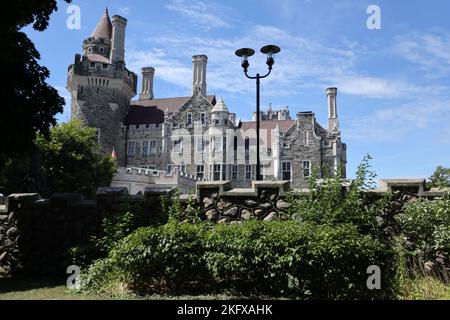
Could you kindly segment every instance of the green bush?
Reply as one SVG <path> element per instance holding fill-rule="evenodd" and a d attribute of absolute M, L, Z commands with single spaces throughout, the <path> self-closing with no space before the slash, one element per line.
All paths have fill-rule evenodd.
<path fill-rule="evenodd" d="M 441 199 L 432 201 L 428 200 L 420 200 L 406 205 L 404 212 L 397 217 L 397 220 L 401 229 L 400 239 L 409 259 L 418 259 L 424 261 L 432 261 L 436 258 L 436 254 L 440 253 L 448 259 L 450 256 L 450 194 Z"/>
<path fill-rule="evenodd" d="M 141 228 L 120 242 L 110 253 L 107 259 L 100 261 L 93 265 L 85 277 L 83 283 L 85 290 L 102 290 L 114 283 L 123 283 L 134 292 L 145 293 L 160 293 L 162 289 L 179 293 L 195 288 L 199 288 L 204 291 L 211 287 L 259 296 L 285 296 L 308 299 L 324 299 L 383 298 L 391 296 L 395 290 L 395 268 L 396 260 L 393 252 L 383 244 L 369 236 L 361 235 L 355 227 L 350 225 L 330 226 L 319 226 L 312 223 L 298 222 L 278 222 L 270 223 L 255 221 L 237 225 L 183 224 L 170 223 L 159 228 Z M 383 285 L 381 291 L 369 291 L 366 286 L 367 275 L 366 270 L 371 265 L 379 265 L 383 273 Z"/>
<path fill-rule="evenodd" d="M 370 233 L 375 235 L 379 233 L 380 227 L 379 223 L 377 219 L 383 214 L 383 210 L 390 199 L 390 195 L 386 195 L 384 198 L 378 199 L 377 196 L 370 192 L 375 186 L 374 181 L 376 174 L 371 171 L 369 161 L 371 156 L 366 156 L 358 168 L 356 173 L 356 177 L 347 190 L 343 186 L 343 179 L 339 170 L 332 176 L 321 181 L 317 175 L 313 174 L 310 180 L 309 193 L 305 194 L 295 191 L 290 194 L 288 200 L 293 204 L 290 210 L 290 214 L 294 219 L 302 221 L 309 221 L 321 224 L 325 224 L 334 225 L 343 223 L 356 225 L 360 231 L 366 234 Z"/>

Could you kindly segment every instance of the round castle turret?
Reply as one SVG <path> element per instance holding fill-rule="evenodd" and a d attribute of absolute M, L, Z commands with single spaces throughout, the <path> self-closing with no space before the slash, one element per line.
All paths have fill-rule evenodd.
<path fill-rule="evenodd" d="M 82 124 L 97 130 L 99 142 L 107 154 L 111 154 L 113 149 L 117 151 L 124 149 L 119 139 L 121 125 L 124 121 L 129 110 L 131 98 L 136 95 L 137 75 L 126 69 L 124 58 L 125 35 L 126 19 L 119 16 L 113 16 L 112 22 L 106 9 L 92 35 L 83 42 L 83 56 L 76 54 L 74 63 L 69 68 L 67 87 L 72 96 L 71 111 L 71 118 L 80 120 Z M 119 161 L 125 155 L 118 153 Z"/>

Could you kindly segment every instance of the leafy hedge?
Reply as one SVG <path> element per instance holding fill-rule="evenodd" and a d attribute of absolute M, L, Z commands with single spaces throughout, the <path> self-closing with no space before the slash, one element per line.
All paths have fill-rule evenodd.
<path fill-rule="evenodd" d="M 405 250 L 410 269 L 416 267 L 410 264 L 417 264 L 418 261 L 426 262 L 427 261 L 437 262 L 444 267 L 450 267 L 450 195 L 447 194 L 443 199 L 431 201 L 427 200 L 420 200 L 416 202 L 408 204 L 405 208 L 403 213 L 396 218 L 401 229 L 401 233 L 400 237 L 402 246 Z"/>
<path fill-rule="evenodd" d="M 169 292 L 186 293 L 194 288 L 200 289 L 203 293 L 210 288 L 233 291 L 238 293 L 262 296 L 287 296 L 306 299 L 351 299 L 386 298 L 392 296 L 395 289 L 395 275 L 396 263 L 395 254 L 383 244 L 369 236 L 361 235 L 355 227 L 350 225 L 329 226 L 303 222 L 277 222 L 271 223 L 252 221 L 239 225 L 181 224 L 172 223 L 156 228 L 141 228 L 123 240 L 110 252 L 109 257 L 92 265 L 83 278 L 83 289 L 89 291 L 107 291 L 111 286 L 120 285 L 139 293 L 161 293 L 162 288 Z M 367 275 L 366 270 L 371 265 L 379 265 L 382 271 L 382 291 L 371 291 L 366 288 Z"/>

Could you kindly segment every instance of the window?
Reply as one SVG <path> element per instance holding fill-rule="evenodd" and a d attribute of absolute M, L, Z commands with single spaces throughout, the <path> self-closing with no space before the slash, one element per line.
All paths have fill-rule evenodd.
<path fill-rule="evenodd" d="M 222 139 L 219 138 L 221 137 L 211 137 L 211 141 L 210 150 L 212 151 L 221 152 L 222 146 Z"/>
<path fill-rule="evenodd" d="M 187 116 L 186 126 L 188 127 L 192 126 L 192 114 L 190 113 L 188 113 Z"/>
<path fill-rule="evenodd" d="M 157 144 L 156 140 L 151 140 L 150 143 L 149 154 L 153 155 L 156 154 L 157 150 Z"/>
<path fill-rule="evenodd" d="M 188 172 L 186 170 L 186 165 L 180 165 L 180 172 L 184 173 Z"/>
<path fill-rule="evenodd" d="M 102 53 L 104 52 L 104 48 L 102 46 L 100 49 L 99 47 L 99 52 Z"/>
<path fill-rule="evenodd" d="M 204 142 L 203 138 L 198 138 L 196 141 L 196 147 L 197 153 L 203 153 L 204 151 Z"/>
<path fill-rule="evenodd" d="M 101 144 L 100 143 L 101 135 L 101 130 L 97 128 L 96 127 L 95 132 L 97 143 Z"/>
<path fill-rule="evenodd" d="M 245 160 L 248 161 L 249 161 L 250 158 L 250 154 L 249 150 L 250 146 L 250 139 L 247 137 L 245 140 Z"/>
<path fill-rule="evenodd" d="M 290 149 L 291 147 L 291 143 L 289 142 L 283 142 L 283 148 L 286 149 Z"/>
<path fill-rule="evenodd" d="M 222 173 L 221 167 L 223 166 L 219 165 L 214 165 L 214 172 L 213 181 L 220 181 L 221 179 L 221 171 Z"/>
<path fill-rule="evenodd" d="M 136 145 L 134 141 L 129 141 L 128 144 L 128 156 L 133 156 L 135 155 L 135 151 Z"/>
<path fill-rule="evenodd" d="M 95 68 L 95 63 L 93 62 L 90 63 L 90 68 Z"/>
<path fill-rule="evenodd" d="M 253 165 L 246 165 L 245 179 L 248 180 L 252 180 L 253 173 L 252 166 Z"/>
<path fill-rule="evenodd" d="M 307 178 L 311 176 L 311 161 L 303 161 L 303 174 L 305 178 Z"/>
<path fill-rule="evenodd" d="M 204 179 L 205 169 L 204 165 L 197 165 L 197 177 L 201 179 Z"/>
<path fill-rule="evenodd" d="M 222 145 L 223 153 L 226 153 L 227 151 L 227 141 L 226 137 L 223 137 L 223 141 Z"/>
<path fill-rule="evenodd" d="M 89 48 L 88 51 L 90 53 L 92 53 L 92 48 Z"/>
<path fill-rule="evenodd" d="M 173 152 L 176 153 L 182 153 L 183 149 L 182 151 L 182 140 L 183 142 L 182 138 L 180 138 L 174 141 L 173 142 Z"/>
<path fill-rule="evenodd" d="M 309 133 L 308 131 L 304 131 L 304 136 L 303 134 L 304 138 L 304 146 L 309 146 Z"/>
<path fill-rule="evenodd" d="M 232 180 L 238 180 L 238 167 L 237 165 L 233 165 L 232 168 Z"/>
<path fill-rule="evenodd" d="M 201 113 L 200 118 L 201 125 L 204 126 L 206 125 L 206 113 Z"/>
<path fill-rule="evenodd" d="M 108 69 L 108 64 L 102 64 L 102 68 L 104 69 Z"/>
<path fill-rule="evenodd" d="M 144 156 L 148 156 L 149 154 L 149 141 L 144 141 L 142 147 L 142 155 Z"/>
<path fill-rule="evenodd" d="M 292 177 L 291 168 L 291 162 L 283 162 L 282 165 L 282 180 L 285 181 L 290 181 Z"/>
<path fill-rule="evenodd" d="M 166 170 L 167 173 L 170 174 L 171 174 L 173 170 L 173 166 L 171 165 L 167 165 Z"/>

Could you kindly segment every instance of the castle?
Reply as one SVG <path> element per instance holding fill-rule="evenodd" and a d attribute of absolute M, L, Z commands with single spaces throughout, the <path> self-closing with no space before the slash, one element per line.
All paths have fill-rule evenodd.
<path fill-rule="evenodd" d="M 234 187 L 247 188 L 256 177 L 256 112 L 251 121 L 240 121 L 229 109 L 223 99 L 208 94 L 206 80 L 208 58 L 204 55 L 195 55 L 192 60 L 193 66 L 192 92 L 189 97 L 155 98 L 153 87 L 155 68 L 142 68 L 142 89 L 138 100 L 132 100 L 137 94 L 138 76 L 126 68 L 125 57 L 125 38 L 127 19 L 116 15 L 110 18 L 107 9 L 91 35 L 83 43 L 83 55 L 76 54 L 74 63 L 69 67 L 67 87 L 71 94 L 71 119 L 78 119 L 85 125 L 96 129 L 98 140 L 106 153 L 116 152 L 119 166 L 123 168 L 139 168 L 169 173 L 178 172 L 199 180 L 216 181 L 231 181 Z M 323 128 L 316 120 L 314 112 L 300 112 L 293 120 L 288 109 L 273 110 L 271 106 L 259 115 L 261 120 L 261 172 L 265 180 L 288 180 L 293 187 L 303 188 L 308 185 L 308 178 L 315 167 L 322 176 L 327 171 L 342 168 L 345 175 L 346 159 L 346 144 L 342 143 L 336 103 L 337 88 L 327 88 L 326 93 L 328 100 L 328 128 Z"/>

